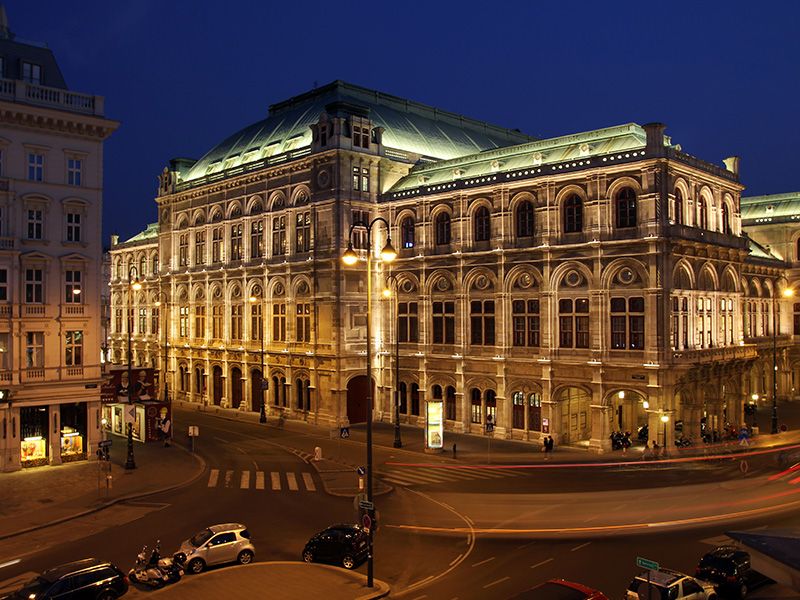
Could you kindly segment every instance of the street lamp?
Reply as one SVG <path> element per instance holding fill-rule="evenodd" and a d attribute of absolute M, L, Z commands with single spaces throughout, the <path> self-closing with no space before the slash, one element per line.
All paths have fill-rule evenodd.
<path fill-rule="evenodd" d="M 348 248 L 342 256 L 342 261 L 347 265 L 353 266 L 359 260 L 353 248 L 353 232 L 356 227 L 364 228 L 366 232 L 367 300 L 366 341 L 367 383 L 367 501 L 372 504 L 372 413 L 373 409 L 372 372 L 372 356 L 370 324 L 371 316 L 372 294 L 371 268 L 372 254 L 371 238 L 372 226 L 381 221 L 387 229 L 387 241 L 381 252 L 381 257 L 384 262 L 389 263 L 395 259 L 397 254 L 391 244 L 391 239 L 389 233 L 390 227 L 388 221 L 381 217 L 377 217 L 368 223 L 361 221 L 356 221 L 351 225 L 348 236 Z M 374 527 L 370 527 L 368 538 L 368 564 L 367 587 L 373 588 L 373 578 L 374 566 L 373 547 Z M 370 517 L 374 517 L 373 511 L 369 510 Z"/>
<path fill-rule="evenodd" d="M 773 302 L 773 387 L 771 431 L 772 434 L 778 434 L 777 400 L 778 388 L 777 377 L 778 373 L 777 360 L 777 337 L 778 333 L 777 328 L 777 283 L 774 287 L 772 296 Z M 791 298 L 794 294 L 793 288 L 785 288 L 782 294 L 785 298 Z"/>
<path fill-rule="evenodd" d="M 399 356 L 399 289 L 396 275 L 390 274 L 387 277 L 387 281 L 391 283 L 395 290 L 395 356 L 394 405 L 395 403 L 394 436 L 393 448 L 402 448 L 399 407 L 400 403 L 399 390 L 400 377 Z M 388 298 L 392 296 L 391 289 L 388 287 L 383 290 L 384 297 Z"/>
<path fill-rule="evenodd" d="M 666 414 L 662 414 L 660 418 L 663 424 L 663 455 L 666 456 L 668 452 L 667 431 L 667 424 L 671 418 Z"/>
<path fill-rule="evenodd" d="M 259 322 L 257 328 L 261 344 L 261 381 L 259 382 L 260 388 L 260 397 L 261 401 L 259 421 L 262 424 L 267 422 L 265 407 L 265 402 L 264 395 L 265 385 L 268 381 L 265 377 L 265 357 L 264 342 L 263 319 L 263 305 L 262 307 L 262 311 L 259 316 Z M 252 307 L 260 300 L 255 294 L 256 290 L 254 288 L 254 294 L 249 297 L 249 301 Z M 253 320 L 251 317 L 251 325 L 253 324 Z M 252 314 L 252 308 L 251 309 L 251 316 Z"/>
<path fill-rule="evenodd" d="M 132 353 L 131 344 L 131 336 L 134 319 L 133 304 L 133 292 L 141 290 L 142 286 L 138 278 L 138 271 L 135 265 L 131 265 L 128 274 L 128 282 L 130 290 L 129 297 L 128 342 L 127 352 L 128 356 L 128 402 L 131 407 L 133 403 Z M 130 420 L 127 425 L 127 458 L 124 466 L 126 470 L 132 470 L 136 468 L 134 456 L 133 439 L 133 424 Z"/>

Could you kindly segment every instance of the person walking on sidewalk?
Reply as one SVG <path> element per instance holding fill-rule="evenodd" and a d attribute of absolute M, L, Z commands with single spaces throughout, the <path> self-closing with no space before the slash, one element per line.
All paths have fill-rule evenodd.
<path fill-rule="evenodd" d="M 547 455 L 552 454 L 552 453 L 554 449 L 554 441 L 552 437 L 548 435 L 546 439 L 547 453 Z"/>
<path fill-rule="evenodd" d="M 164 447 L 169 447 L 170 443 L 170 437 L 171 421 L 166 415 L 162 420 L 160 424 L 160 433 L 163 439 Z"/>

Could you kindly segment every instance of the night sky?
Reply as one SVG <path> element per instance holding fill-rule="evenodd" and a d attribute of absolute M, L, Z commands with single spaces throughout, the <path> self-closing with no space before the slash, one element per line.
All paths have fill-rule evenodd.
<path fill-rule="evenodd" d="M 10 27 L 19 39 L 44 42 L 53 50 L 70 89 L 106 96 L 106 116 L 122 123 L 106 145 L 104 237 L 117 232 L 125 239 L 156 219 L 154 198 L 158 173 L 172 156 L 199 157 L 229 134 L 266 116 L 268 105 L 338 79 L 404 97 L 543 138 L 626 123 L 665 122 L 668 134 L 687 152 L 718 165 L 725 156 L 740 154 L 746 196 L 799 190 L 798 167 L 800 72 L 800 2 L 581 2 L 432 2 L 311 2 L 95 1 L 72 2 L 5 0 Z"/>

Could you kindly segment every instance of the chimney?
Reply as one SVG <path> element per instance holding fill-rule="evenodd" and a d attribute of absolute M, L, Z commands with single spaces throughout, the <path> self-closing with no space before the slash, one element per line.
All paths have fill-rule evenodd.
<path fill-rule="evenodd" d="M 656 122 L 643 125 L 643 127 L 646 133 L 646 150 L 649 155 L 654 152 L 657 154 L 663 153 L 664 149 L 664 132 L 666 128 L 665 124 Z"/>
<path fill-rule="evenodd" d="M 740 157 L 736 156 L 733 156 L 723 159 L 726 169 L 738 177 L 739 175 L 740 161 Z"/>
<path fill-rule="evenodd" d="M 119 243 L 119 235 L 115 234 L 112 234 L 111 237 L 111 245 L 112 247 L 115 246 Z"/>

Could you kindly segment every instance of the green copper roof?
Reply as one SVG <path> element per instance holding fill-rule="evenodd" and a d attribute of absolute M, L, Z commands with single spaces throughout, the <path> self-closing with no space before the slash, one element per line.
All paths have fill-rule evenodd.
<path fill-rule="evenodd" d="M 741 199 L 741 215 L 743 224 L 750 225 L 764 224 L 774 222 L 785 222 L 800 221 L 800 192 L 758 196 L 750 197 Z"/>
<path fill-rule="evenodd" d="M 126 244 L 145 241 L 153 239 L 157 237 L 159 232 L 159 227 L 158 223 L 152 223 L 147 225 L 145 229 L 124 242 Z"/>
<path fill-rule="evenodd" d="M 484 152 L 427 165 L 418 165 L 405 177 L 399 180 L 388 192 L 395 193 L 422 186 L 430 187 L 448 183 L 458 179 L 468 179 L 490 175 L 497 172 L 510 171 L 527 168 L 540 169 L 544 165 L 574 161 L 581 164 L 591 164 L 592 157 L 619 152 L 628 159 L 628 154 L 646 148 L 646 131 L 639 125 L 631 123 L 618 126 L 531 142 Z M 665 144 L 669 145 L 670 139 L 665 135 Z"/>
<path fill-rule="evenodd" d="M 338 81 L 270 106 L 268 117 L 241 130 L 221 142 L 181 175 L 183 181 L 188 182 L 208 175 L 273 156 L 310 147 L 312 135 L 309 126 L 317 121 L 328 105 L 335 103 L 366 112 L 374 126 L 383 127 L 383 146 L 438 159 L 448 159 L 536 139 L 516 131 L 502 128 L 398 97 Z"/>

